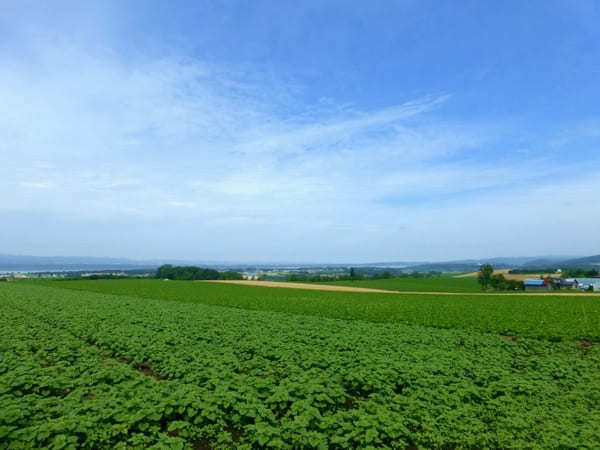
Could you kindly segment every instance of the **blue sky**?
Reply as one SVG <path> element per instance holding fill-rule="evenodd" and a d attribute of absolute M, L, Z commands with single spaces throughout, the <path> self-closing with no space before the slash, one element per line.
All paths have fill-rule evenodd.
<path fill-rule="evenodd" d="M 396 1 L 384 2 L 189 1 L 169 2 L 104 0 L 95 2 L 56 1 L 43 5 L 34 1 L 5 1 L 0 8 L 0 172 L 0 253 L 224 260 L 349 262 L 448 259 L 551 254 L 580 255 L 600 253 L 600 204 L 600 3 L 591 1 L 487 2 Z"/>

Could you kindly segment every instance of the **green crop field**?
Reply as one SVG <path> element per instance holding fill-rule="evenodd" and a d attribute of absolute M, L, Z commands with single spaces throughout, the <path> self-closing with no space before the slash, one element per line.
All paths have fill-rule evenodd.
<path fill-rule="evenodd" d="M 600 341 L 600 297 L 582 296 L 573 297 L 492 295 L 432 295 L 392 294 L 316 291 L 183 281 L 141 280 L 94 280 L 86 281 L 41 282 L 45 285 L 78 290 L 169 300 L 200 303 L 264 311 L 274 311 L 343 319 L 356 319 L 374 322 L 396 323 L 530 337 L 554 340 L 569 339 L 583 339 L 591 341 Z"/>
<path fill-rule="evenodd" d="M 145 280 L 104 281 L 0 284 L 0 448 L 234 448 L 600 448 L 600 345 L 593 345 L 599 334 L 599 299 L 590 297 L 437 296 L 299 291 L 204 283 Z M 520 337 L 511 339 L 497 335 L 506 328 Z M 487 315 L 493 316 L 480 327 L 476 322 Z"/>

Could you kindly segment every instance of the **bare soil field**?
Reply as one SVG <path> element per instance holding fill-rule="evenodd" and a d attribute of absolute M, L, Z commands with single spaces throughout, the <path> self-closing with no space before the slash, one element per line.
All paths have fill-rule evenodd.
<path fill-rule="evenodd" d="M 446 292 L 424 291 L 398 291 L 377 289 L 356 287 L 327 285 L 308 283 L 283 282 L 269 281 L 247 280 L 199 280 L 198 282 L 220 283 L 235 284 L 247 286 L 255 286 L 277 288 L 285 288 L 310 290 L 333 291 L 376 293 L 401 294 L 422 295 L 442 295 L 446 296 L 450 295 L 459 296 L 482 296 L 493 295 L 500 296 L 504 295 L 511 296 L 562 296 L 566 297 L 579 296 L 595 296 L 600 297 L 600 293 L 558 292 L 554 291 L 542 292 L 516 292 L 512 293 L 492 292 Z"/>

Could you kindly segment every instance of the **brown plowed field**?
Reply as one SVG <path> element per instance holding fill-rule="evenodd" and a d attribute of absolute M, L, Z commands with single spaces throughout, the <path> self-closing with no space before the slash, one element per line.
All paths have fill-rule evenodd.
<path fill-rule="evenodd" d="M 564 296 L 568 297 L 575 296 L 596 296 L 600 297 L 600 293 L 558 292 L 553 291 L 545 292 L 521 292 L 507 293 L 491 292 L 487 293 L 483 292 L 447 292 L 425 291 L 398 291 L 356 287 L 332 285 L 327 285 L 307 283 L 284 282 L 249 280 L 202 280 L 199 282 L 221 283 L 277 288 L 284 288 L 327 291 L 336 291 L 374 293 L 400 294 L 423 295 L 445 295 L 468 296 L 502 295 L 515 296 Z"/>

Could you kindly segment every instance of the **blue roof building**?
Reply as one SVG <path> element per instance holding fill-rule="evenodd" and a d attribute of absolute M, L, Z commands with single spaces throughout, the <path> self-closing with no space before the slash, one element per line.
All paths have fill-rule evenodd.
<path fill-rule="evenodd" d="M 551 290 L 552 288 L 550 281 L 545 279 L 526 279 L 524 282 L 524 286 L 526 291 L 534 291 L 547 290 Z"/>

